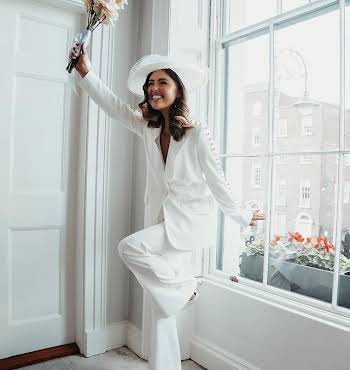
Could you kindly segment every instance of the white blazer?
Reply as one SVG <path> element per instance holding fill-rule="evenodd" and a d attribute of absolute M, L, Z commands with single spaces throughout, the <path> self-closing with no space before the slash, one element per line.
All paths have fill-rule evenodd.
<path fill-rule="evenodd" d="M 143 141 L 147 163 L 147 175 L 144 199 L 145 203 L 144 226 L 147 227 L 155 224 L 162 206 L 163 206 L 165 228 L 169 241 L 175 248 L 183 250 L 191 250 L 195 248 L 214 248 L 216 244 L 215 228 L 213 224 L 214 196 L 224 214 L 230 217 L 245 227 L 249 225 L 252 219 L 253 211 L 246 209 L 242 209 L 238 200 L 233 196 L 230 186 L 223 173 L 213 140 L 207 127 L 195 121 L 190 121 L 196 126 L 186 131 L 186 133 L 178 143 L 171 137 L 165 166 L 159 150 L 155 140 L 159 135 L 162 127 L 149 129 L 139 110 L 134 110 L 114 94 L 99 78 L 91 69 L 83 78 L 74 70 L 78 83 L 96 103 L 112 118 L 139 136 Z"/>

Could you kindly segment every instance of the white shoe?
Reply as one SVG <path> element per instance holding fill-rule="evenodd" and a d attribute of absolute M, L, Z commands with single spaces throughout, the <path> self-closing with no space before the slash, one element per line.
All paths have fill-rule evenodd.
<path fill-rule="evenodd" d="M 182 310 L 184 310 L 188 308 L 188 307 L 192 305 L 198 300 L 199 296 L 199 290 L 202 285 L 203 285 L 204 281 L 204 280 L 201 276 L 197 276 L 195 277 L 197 281 L 197 286 L 196 290 L 193 294 L 189 300 L 184 306 Z"/>

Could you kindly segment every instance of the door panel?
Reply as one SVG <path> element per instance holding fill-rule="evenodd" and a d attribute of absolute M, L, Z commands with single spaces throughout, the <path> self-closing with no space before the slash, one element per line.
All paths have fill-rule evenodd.
<path fill-rule="evenodd" d="M 75 342 L 74 304 L 75 270 L 75 210 L 79 140 L 79 107 L 80 99 L 69 90 L 66 71 L 67 55 L 73 35 L 82 28 L 83 20 L 80 14 L 54 7 L 44 2 L 12 0 L 0 3 L 0 13 L 6 15 L 0 25 L 1 38 L 0 43 L 2 54 L 0 61 L 1 86 L 0 93 L 0 157 L 0 291 L 0 359 L 45 348 Z"/>

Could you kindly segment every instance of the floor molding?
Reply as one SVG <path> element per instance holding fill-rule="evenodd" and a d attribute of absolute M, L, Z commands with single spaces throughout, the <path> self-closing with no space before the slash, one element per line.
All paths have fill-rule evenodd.
<path fill-rule="evenodd" d="M 255 366 L 251 364 L 239 357 L 231 353 L 200 337 L 194 336 L 191 342 L 191 359 L 200 365 L 204 367 L 209 370 L 262 370 Z"/>
<path fill-rule="evenodd" d="M 130 321 L 127 329 L 127 333 L 126 346 L 137 355 L 141 358 L 143 358 L 142 353 L 142 335 L 141 330 L 132 323 Z"/>
<path fill-rule="evenodd" d="M 101 354 L 112 349 L 118 348 L 126 345 L 127 339 L 127 330 L 130 322 L 126 320 L 114 323 L 105 328 L 89 331 L 85 333 L 85 339 L 86 357 L 95 356 L 93 355 Z"/>
<path fill-rule="evenodd" d="M 76 343 L 67 344 L 59 346 L 36 351 L 15 356 L 0 360 L 0 370 L 10 370 L 19 368 L 42 362 L 62 357 L 70 356 L 71 355 L 80 354 L 80 350 Z"/>

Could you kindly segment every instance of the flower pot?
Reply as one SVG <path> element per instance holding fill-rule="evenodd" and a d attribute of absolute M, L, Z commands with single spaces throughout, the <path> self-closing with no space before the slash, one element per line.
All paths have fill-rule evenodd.
<path fill-rule="evenodd" d="M 268 283 L 273 286 L 288 290 L 327 302 L 331 302 L 332 298 L 333 272 L 312 267 L 301 265 L 294 262 L 275 259 L 270 257 L 269 264 Z M 243 252 L 240 267 L 240 275 L 249 279 L 262 282 L 263 270 L 263 256 L 248 256 Z M 350 308 L 350 276 L 346 275 L 340 275 L 339 284 L 339 306 Z"/>

